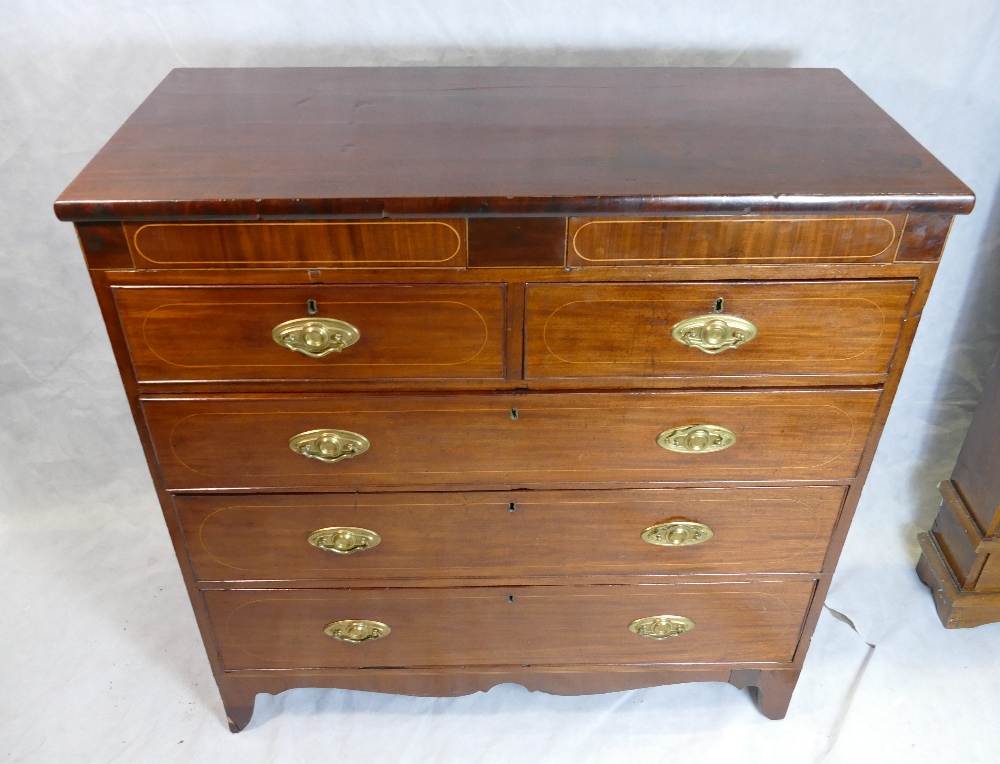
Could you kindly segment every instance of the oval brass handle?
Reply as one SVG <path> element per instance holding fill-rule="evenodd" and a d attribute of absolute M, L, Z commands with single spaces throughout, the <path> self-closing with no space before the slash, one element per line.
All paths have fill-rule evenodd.
<path fill-rule="evenodd" d="M 633 621 L 628 627 L 630 631 L 642 637 L 658 640 L 663 640 L 680 636 L 694 628 L 695 624 L 692 620 L 684 616 L 666 615 L 644 617 Z"/>
<path fill-rule="evenodd" d="M 355 344 L 360 338 L 360 331 L 349 323 L 336 319 L 318 318 L 312 317 L 286 321 L 273 328 L 272 337 L 275 342 L 284 347 L 314 358 L 321 358 L 333 352 L 340 352 L 345 348 Z"/>
<path fill-rule="evenodd" d="M 683 546 L 701 544 L 712 538 L 714 533 L 710 527 L 701 523 L 690 521 L 674 521 L 650 526 L 641 533 L 642 540 L 652 545 L 667 546 Z"/>
<path fill-rule="evenodd" d="M 735 433 L 724 427 L 707 424 L 694 424 L 673 428 L 660 433 L 657 438 L 657 444 L 666 450 L 684 453 L 706 453 L 720 451 L 728 448 L 735 444 L 737 438 Z"/>
<path fill-rule="evenodd" d="M 367 529 L 356 527 L 328 527 L 313 531 L 307 538 L 308 543 L 322 550 L 342 554 L 350 554 L 373 548 L 381 542 L 381 538 L 378 533 Z"/>
<path fill-rule="evenodd" d="M 294 436 L 288 442 L 290 449 L 306 457 L 330 463 L 354 457 L 364 453 L 370 448 L 370 443 L 366 437 L 354 432 L 332 429 L 318 429 L 304 432 Z"/>
<path fill-rule="evenodd" d="M 722 314 L 709 314 L 684 319 L 673 326 L 671 332 L 673 339 L 687 346 L 696 348 L 708 354 L 717 354 L 729 349 L 733 349 L 754 339 L 758 331 L 756 326 L 749 320 L 735 316 Z"/>
<path fill-rule="evenodd" d="M 387 624 L 372 620 L 340 620 L 326 625 L 323 630 L 326 635 L 341 641 L 355 644 L 379 639 L 391 634 L 391 629 Z"/>

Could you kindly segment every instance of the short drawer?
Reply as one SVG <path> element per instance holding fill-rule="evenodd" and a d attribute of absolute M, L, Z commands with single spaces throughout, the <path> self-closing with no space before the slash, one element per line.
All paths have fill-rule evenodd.
<path fill-rule="evenodd" d="M 755 263 L 856 263 L 892 261 L 898 249 L 906 219 L 906 215 L 860 215 L 840 217 L 719 217 L 648 219 L 634 218 L 569 218 L 567 264 L 580 267 L 630 265 L 699 265 Z"/>
<path fill-rule="evenodd" d="M 500 285 L 415 286 L 229 287 L 117 287 L 113 290 L 139 381 L 299 380 L 420 379 L 502 378 L 504 373 L 504 287 Z"/>
<path fill-rule="evenodd" d="M 880 392 L 872 390 L 732 392 L 674 392 L 631 394 L 575 394 L 362 396 L 211 398 L 195 399 L 147 397 L 142 403 L 165 482 L 170 489 L 225 488 L 292 488 L 349 490 L 385 488 L 571 487 L 575 485 L 698 481 L 847 480 L 856 472 Z"/>
<path fill-rule="evenodd" d="M 846 490 L 841 487 L 654 490 L 345 495 L 177 496 L 174 500 L 189 555 L 199 581 L 362 580 L 517 577 L 734 573 L 820 572 L 832 529 Z"/>
<path fill-rule="evenodd" d="M 814 586 L 813 581 L 687 585 L 520 587 L 506 588 L 277 590 L 203 591 L 225 669 L 410 667 L 423 666 L 624 664 L 635 663 L 785 663 L 791 661 Z M 686 634 L 660 639 L 641 636 L 628 628 L 638 619 L 666 615 L 687 618 L 694 625 Z M 388 634 L 354 644 L 326 635 L 327 626 L 342 622 L 372 621 L 388 627 Z M 367 631 L 361 626 L 353 632 L 361 638 Z"/>
<path fill-rule="evenodd" d="M 236 221 L 192 223 L 126 223 L 124 229 L 133 261 L 138 268 L 165 269 L 297 268 L 306 267 L 353 268 L 389 267 L 461 268 L 467 265 L 466 223 L 463 218 L 450 219 L 298 221 L 248 222 Z"/>
<path fill-rule="evenodd" d="M 568 285 L 531 284 L 526 287 L 526 329 L 525 374 L 527 378 L 615 377 L 727 377 L 766 376 L 789 377 L 819 375 L 881 377 L 886 374 L 915 285 L 914 281 L 886 281 L 715 283 Z"/>

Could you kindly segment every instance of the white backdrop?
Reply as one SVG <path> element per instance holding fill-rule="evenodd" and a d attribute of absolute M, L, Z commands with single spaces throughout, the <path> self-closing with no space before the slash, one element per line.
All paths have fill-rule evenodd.
<path fill-rule="evenodd" d="M 945 633 L 913 571 L 916 530 L 928 527 L 938 506 L 935 484 L 949 475 L 991 358 L 1000 344 L 1000 202 L 1000 2 L 904 0 L 651 2 L 420 0 L 266 2 L 262 0 L 3 0 L 0 4 L 0 621 L 0 753 L 13 761 L 320 761 L 357 754 L 372 762 L 508 761 L 527 756 L 542 761 L 732 761 L 850 761 L 991 760 L 987 730 L 1000 718 L 1000 625 Z M 973 215 L 957 220 L 828 603 L 851 619 L 859 631 L 824 616 L 786 721 L 764 721 L 741 693 L 725 685 L 678 686 L 584 698 L 555 698 L 508 685 L 462 699 L 427 700 L 335 691 L 296 691 L 258 701 L 256 719 L 242 735 L 230 737 L 154 497 L 72 227 L 55 221 L 50 203 L 170 68 L 188 66 L 401 65 L 576 65 L 837 66 L 959 176 L 979 195 Z"/>

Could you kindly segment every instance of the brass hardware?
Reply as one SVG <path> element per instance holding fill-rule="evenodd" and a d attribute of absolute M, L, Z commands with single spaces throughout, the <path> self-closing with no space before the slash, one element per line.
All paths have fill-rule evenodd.
<path fill-rule="evenodd" d="M 355 457 L 367 451 L 371 445 L 368 439 L 357 433 L 347 431 L 331 429 L 318 429 L 304 432 L 294 436 L 289 441 L 289 447 L 294 451 L 306 457 L 329 463 L 333 463 L 341 460 Z"/>
<path fill-rule="evenodd" d="M 657 444 L 666 450 L 684 453 L 706 453 L 724 450 L 735 444 L 737 439 L 736 434 L 727 428 L 708 424 L 693 424 L 674 428 L 661 432 L 657 438 Z"/>
<path fill-rule="evenodd" d="M 510 410 L 510 414 L 511 418 L 513 421 L 517 421 L 519 416 L 519 413 L 517 408 L 512 407 Z"/>
<path fill-rule="evenodd" d="M 308 543 L 322 550 L 342 554 L 350 554 L 376 547 L 381 541 L 381 537 L 375 532 L 367 529 L 356 527 L 328 527 L 313 531 L 307 538 Z"/>
<path fill-rule="evenodd" d="M 703 543 L 713 537 L 714 533 L 710 527 L 701 523 L 689 521 L 674 521 L 655 525 L 644 530 L 641 534 L 642 540 L 650 544 L 664 546 L 685 546 Z"/>
<path fill-rule="evenodd" d="M 316 315 L 318 311 L 318 305 L 316 299 L 308 299 L 306 303 L 307 309 L 307 313 L 310 315 Z"/>
<path fill-rule="evenodd" d="M 628 627 L 630 631 L 642 637 L 658 640 L 663 640 L 680 636 L 693 629 L 695 625 L 692 620 L 683 616 L 662 615 L 642 618 L 633 621 Z"/>
<path fill-rule="evenodd" d="M 314 358 L 321 358 L 333 352 L 339 352 L 360 340 L 360 331 L 352 325 L 342 320 L 323 318 L 306 318 L 287 321 L 276 326 L 272 332 L 272 338 L 278 344 L 289 349 Z"/>
<path fill-rule="evenodd" d="M 387 624 L 372 620 L 342 620 L 327 624 L 323 630 L 325 634 L 340 641 L 357 644 L 382 638 L 391 634 L 391 629 Z"/>
<path fill-rule="evenodd" d="M 671 332 L 673 339 L 687 346 L 696 348 L 708 354 L 717 354 L 729 349 L 733 349 L 754 339 L 757 334 L 757 327 L 750 321 L 736 316 L 720 314 L 708 314 L 684 319 L 673 326 Z M 716 301 L 717 306 L 722 305 L 722 298 Z"/>

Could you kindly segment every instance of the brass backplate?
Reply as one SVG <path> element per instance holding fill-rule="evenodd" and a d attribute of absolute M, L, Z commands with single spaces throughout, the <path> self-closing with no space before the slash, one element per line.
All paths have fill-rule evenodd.
<path fill-rule="evenodd" d="M 290 449 L 306 457 L 329 463 L 333 463 L 341 460 L 355 457 L 367 451 L 371 445 L 367 438 L 355 432 L 332 429 L 316 429 L 297 434 L 290 439 L 288 444 Z"/>
<path fill-rule="evenodd" d="M 323 629 L 325 634 L 340 641 L 355 644 L 376 640 L 387 636 L 391 633 L 391 629 L 387 624 L 372 620 L 341 620 L 327 624 Z"/>
<path fill-rule="evenodd" d="M 356 343 L 360 338 L 360 331 L 350 323 L 337 319 L 312 317 L 289 320 L 278 325 L 272 331 L 272 339 L 281 346 L 314 358 L 321 358 L 331 353 L 338 352 Z"/>
<path fill-rule="evenodd" d="M 693 424 L 672 428 L 660 433 L 657 439 L 657 444 L 666 450 L 683 453 L 707 453 L 721 451 L 730 447 L 736 443 L 737 438 L 734 432 L 724 427 L 708 424 Z"/>
<path fill-rule="evenodd" d="M 713 537 L 714 533 L 710 527 L 701 523 L 689 521 L 673 521 L 650 526 L 641 533 L 642 540 L 650 544 L 661 546 L 689 546 L 703 543 Z"/>
<path fill-rule="evenodd" d="M 749 320 L 735 316 L 715 313 L 685 319 L 672 326 L 671 335 L 676 341 L 709 354 L 717 354 L 740 346 L 754 339 L 758 331 L 756 326 Z"/>
<path fill-rule="evenodd" d="M 378 533 L 365 528 L 337 526 L 318 529 L 309 534 L 307 538 L 308 543 L 322 550 L 342 554 L 351 554 L 373 548 L 381 542 L 381 538 Z"/>
<path fill-rule="evenodd" d="M 646 617 L 635 620 L 628 626 L 629 630 L 638 635 L 649 639 L 662 640 L 678 637 L 693 629 L 695 625 L 693 621 L 685 616 L 664 615 Z"/>

